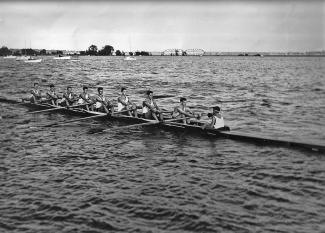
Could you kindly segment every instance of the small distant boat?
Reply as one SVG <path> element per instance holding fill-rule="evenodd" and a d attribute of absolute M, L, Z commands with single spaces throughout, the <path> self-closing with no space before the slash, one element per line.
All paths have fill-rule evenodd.
<path fill-rule="evenodd" d="M 4 59 L 15 59 L 16 57 L 17 56 L 9 55 L 7 56 L 5 56 Z"/>
<path fill-rule="evenodd" d="M 128 56 L 123 59 L 126 61 L 132 61 L 136 60 L 136 58 L 132 56 Z"/>
<path fill-rule="evenodd" d="M 57 57 L 52 58 L 55 60 L 70 60 L 71 58 L 71 56 L 64 56 L 60 55 Z"/>
<path fill-rule="evenodd" d="M 28 56 L 22 55 L 24 56 L 20 56 L 16 57 L 16 61 L 23 61 L 28 60 L 32 57 Z"/>
<path fill-rule="evenodd" d="M 33 58 L 31 57 L 28 59 L 23 61 L 26 63 L 38 63 L 42 61 L 41 57 L 40 59 Z"/>

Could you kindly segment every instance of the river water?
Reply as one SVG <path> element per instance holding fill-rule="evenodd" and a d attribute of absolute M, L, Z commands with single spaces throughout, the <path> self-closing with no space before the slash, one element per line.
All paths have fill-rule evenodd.
<path fill-rule="evenodd" d="M 76 118 L 55 113 L 28 114 L 26 107 L 1 103 L 0 121 L 0 232 L 10 232 L 207 232 L 325 232 L 325 156 L 318 153 L 278 147 L 266 146 L 164 130 L 152 127 L 126 129 L 121 131 L 114 130 L 104 134 L 92 135 L 87 132 L 93 127 L 114 127 L 124 123 L 91 121 L 52 128 L 32 128 L 38 124 L 45 124 Z M 174 98 L 158 99 L 158 105 L 169 110 L 178 103 L 180 97 L 187 97 L 189 106 L 198 112 L 209 112 L 208 106 L 221 105 L 226 123 L 233 130 L 263 136 L 325 145 L 325 58 L 293 57 L 138 57 L 136 61 L 126 61 L 118 57 L 81 57 L 79 61 L 56 61 L 46 56 L 42 63 L 30 64 L 0 59 L 0 96 L 10 99 L 17 99 L 28 96 L 29 90 L 36 80 L 45 91 L 51 82 L 61 94 L 68 84 L 73 86 L 75 92 L 80 92 L 83 85 L 90 86 L 90 93 L 95 93 L 97 87 L 102 86 L 106 95 L 111 99 L 116 99 L 121 86 L 127 86 L 130 98 L 139 105 L 143 99 L 145 90 L 150 89 L 157 95 L 174 95 Z"/>

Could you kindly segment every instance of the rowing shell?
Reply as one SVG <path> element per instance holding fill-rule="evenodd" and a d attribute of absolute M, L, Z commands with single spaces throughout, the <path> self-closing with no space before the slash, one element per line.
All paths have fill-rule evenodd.
<path fill-rule="evenodd" d="M 298 142 L 286 140 L 281 140 L 251 135 L 238 132 L 224 131 L 213 129 L 202 129 L 203 122 L 191 121 L 191 124 L 173 123 L 175 122 L 159 124 L 158 127 L 162 127 L 166 129 L 170 129 L 178 131 L 181 130 L 185 130 L 189 132 L 199 133 L 209 135 L 240 141 L 255 143 L 261 145 L 271 145 L 301 149 L 309 150 L 317 152 L 324 153 L 325 151 L 325 146 L 307 143 Z M 121 115 L 108 115 L 102 118 L 108 120 L 116 120 L 125 122 L 130 123 L 143 123 L 153 121 L 147 119 Z M 87 111 L 83 109 L 73 109 L 61 108 L 56 111 L 66 114 L 80 116 L 85 116 L 106 115 L 105 113 L 91 111 Z M 19 104 L 34 109 L 44 109 L 57 107 L 52 105 L 44 104 L 39 104 L 26 102 Z M 12 102 L 10 99 L 8 102 Z"/>

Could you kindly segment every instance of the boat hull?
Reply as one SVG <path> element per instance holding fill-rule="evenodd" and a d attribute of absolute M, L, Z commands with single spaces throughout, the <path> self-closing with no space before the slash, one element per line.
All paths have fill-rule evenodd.
<path fill-rule="evenodd" d="M 25 61 L 30 59 L 30 56 L 20 56 L 16 58 L 16 61 Z"/>
<path fill-rule="evenodd" d="M 55 57 L 52 59 L 57 60 L 70 60 L 71 58 L 71 56 L 64 56 L 62 57 Z"/>
<path fill-rule="evenodd" d="M 16 56 L 9 55 L 11 56 L 6 56 L 2 58 L 4 59 L 16 59 Z"/>
<path fill-rule="evenodd" d="M 41 59 L 31 59 L 27 60 L 24 60 L 25 63 L 39 63 L 43 60 Z"/>
<path fill-rule="evenodd" d="M 253 143 L 257 145 L 277 146 L 288 147 L 299 149 L 303 149 L 316 152 L 323 153 L 325 152 L 325 146 L 308 143 L 297 142 L 288 140 L 280 140 L 269 138 L 256 136 L 251 134 L 246 134 L 239 132 L 229 131 L 229 127 L 225 127 L 223 130 L 211 129 L 202 129 L 202 122 L 191 121 L 191 125 L 179 123 L 171 122 L 162 123 L 155 125 L 150 126 L 153 127 L 157 127 L 170 130 L 177 131 L 185 132 L 198 133 L 204 135 L 209 135 L 214 137 L 218 137 L 230 139 L 238 141 Z M 97 119 L 103 121 L 107 120 L 111 120 L 120 121 L 128 123 L 141 123 L 152 122 L 152 120 L 121 115 L 108 115 L 106 117 L 102 117 Z M 105 113 L 96 112 L 88 111 L 80 109 L 68 109 L 63 107 L 55 111 L 60 113 L 65 114 L 80 116 L 85 116 L 106 115 Z M 43 109 L 53 108 L 53 106 L 46 104 L 41 104 L 27 103 L 20 103 L 29 108 L 42 110 Z"/>

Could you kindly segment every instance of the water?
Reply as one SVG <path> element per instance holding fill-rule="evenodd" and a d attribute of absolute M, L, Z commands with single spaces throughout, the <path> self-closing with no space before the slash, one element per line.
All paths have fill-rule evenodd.
<path fill-rule="evenodd" d="M 75 117 L 53 113 L 30 115 L 24 107 L 0 103 L 2 109 L 0 124 L 0 184 L 0 228 L 2 232 L 14 231 L 19 232 L 224 232 L 325 232 L 325 157 L 321 154 L 284 148 L 263 146 L 197 135 L 187 135 L 152 127 L 130 129 L 110 132 L 103 135 L 91 135 L 86 132 L 92 127 L 114 127 L 124 123 L 91 121 L 54 128 L 29 128 L 35 125 L 67 120 Z M 325 97 L 325 58 L 194 57 L 138 57 L 137 61 L 127 62 L 117 57 L 81 57 L 80 61 L 55 61 L 45 56 L 43 63 L 28 64 L 7 60 L 0 60 L 0 95 L 15 100 L 27 95 L 34 81 L 39 81 L 43 89 L 53 82 L 60 93 L 70 84 L 78 93 L 83 85 L 88 85 L 92 94 L 97 86 L 103 86 L 108 97 L 116 99 L 120 86 L 127 86 L 130 97 L 139 104 L 143 98 L 144 90 L 151 89 L 158 95 L 173 95 L 177 97 L 157 100 L 160 106 L 170 109 L 178 103 L 178 97 L 188 97 L 188 103 L 195 111 L 208 112 L 207 106 L 221 105 L 226 122 L 233 130 L 263 136 L 324 144 L 325 134 Z"/>

